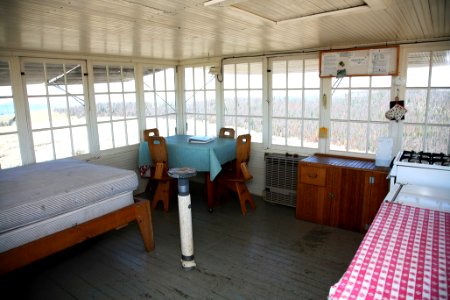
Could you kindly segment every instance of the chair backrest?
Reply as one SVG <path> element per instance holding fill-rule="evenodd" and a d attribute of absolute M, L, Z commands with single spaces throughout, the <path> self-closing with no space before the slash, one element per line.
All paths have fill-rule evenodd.
<path fill-rule="evenodd" d="M 232 128 L 228 128 L 222 127 L 219 132 L 219 137 L 222 138 L 233 138 L 234 140 L 235 134 L 235 130 Z"/>
<path fill-rule="evenodd" d="M 148 142 L 148 138 L 151 136 L 159 136 L 159 132 L 158 128 L 151 128 L 153 129 L 148 129 L 144 130 L 143 136 L 144 134 L 144 140 Z"/>
<path fill-rule="evenodd" d="M 250 158 L 251 142 L 251 134 L 245 134 L 237 136 L 236 145 L 236 166 L 235 170 L 236 172 L 236 176 L 240 177 L 244 177 L 245 180 L 249 180 L 253 177 L 250 173 L 248 169 L 248 163 Z"/>
<path fill-rule="evenodd" d="M 148 144 L 151 157 L 153 164 L 155 168 L 155 178 L 158 179 L 162 178 L 165 173 L 166 175 L 168 168 L 168 157 L 167 150 L 166 141 L 164 137 L 156 136 L 148 136 Z"/>

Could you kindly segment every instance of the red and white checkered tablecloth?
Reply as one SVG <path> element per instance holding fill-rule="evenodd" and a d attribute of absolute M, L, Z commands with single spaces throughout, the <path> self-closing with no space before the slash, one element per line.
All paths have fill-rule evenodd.
<path fill-rule="evenodd" d="M 450 287 L 450 213 L 442 212 L 392 203 L 384 202 L 381 206 L 376 217 L 343 277 L 330 290 L 329 299 L 449 299 Z"/>

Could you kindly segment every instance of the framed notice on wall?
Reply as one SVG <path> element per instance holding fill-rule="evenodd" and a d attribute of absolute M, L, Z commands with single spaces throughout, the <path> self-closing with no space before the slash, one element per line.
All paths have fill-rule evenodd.
<path fill-rule="evenodd" d="M 356 76 L 379 75 L 390 75 L 394 76 L 398 75 L 399 47 L 397 46 L 393 46 L 391 47 L 365 48 L 322 51 L 320 53 L 320 77 L 333 77 Z"/>

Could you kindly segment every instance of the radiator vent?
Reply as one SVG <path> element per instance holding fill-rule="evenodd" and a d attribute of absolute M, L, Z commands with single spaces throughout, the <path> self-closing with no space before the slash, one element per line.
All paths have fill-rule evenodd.
<path fill-rule="evenodd" d="M 298 162 L 307 156 L 290 155 L 288 154 L 265 153 L 265 167 L 266 165 L 265 174 L 265 201 L 278 204 L 294 207 L 296 207 L 296 195 L 298 166 Z"/>

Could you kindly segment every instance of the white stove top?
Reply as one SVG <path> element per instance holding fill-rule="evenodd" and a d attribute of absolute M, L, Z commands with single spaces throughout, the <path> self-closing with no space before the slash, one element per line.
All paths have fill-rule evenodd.
<path fill-rule="evenodd" d="M 419 152 L 419 153 L 407 151 L 400 151 L 395 158 L 393 164 L 390 174 L 391 182 L 391 190 L 395 183 L 400 184 L 414 184 L 432 187 L 440 187 L 450 189 L 450 165 L 447 165 L 449 158 L 449 156 L 445 154 L 436 154 Z"/>

